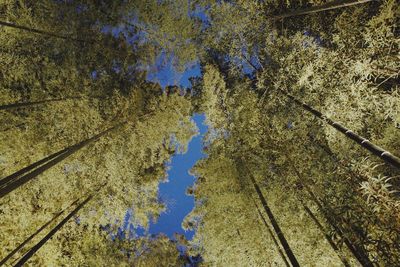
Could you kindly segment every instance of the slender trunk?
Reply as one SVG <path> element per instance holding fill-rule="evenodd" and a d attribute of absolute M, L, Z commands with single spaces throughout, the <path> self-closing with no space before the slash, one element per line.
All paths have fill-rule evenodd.
<path fill-rule="evenodd" d="M 362 147 L 368 150 L 373 154 L 379 157 L 383 160 L 391 165 L 400 169 L 400 158 L 394 155 L 382 148 L 370 142 L 370 141 L 363 137 L 354 133 L 354 132 L 340 124 L 332 120 L 324 115 L 320 112 L 308 105 L 302 102 L 290 94 L 281 89 L 278 89 L 280 92 L 307 111 L 311 113 L 315 116 L 324 121 L 337 130 L 347 136 L 347 138 L 351 139 Z"/>
<path fill-rule="evenodd" d="M 359 188 L 360 183 L 366 181 L 366 178 L 362 176 L 350 169 L 349 165 L 348 160 L 344 161 L 343 160 L 339 161 L 335 154 L 328 148 L 324 145 L 322 145 L 314 139 L 310 138 L 311 142 L 315 147 L 319 148 L 326 153 L 326 155 L 330 157 L 338 166 L 336 168 L 341 165 L 343 168 L 347 168 L 351 178 L 354 178 L 352 179 L 344 179 L 344 183 L 348 184 L 349 188 L 353 188 L 352 189 L 357 191 Z M 361 204 L 357 206 L 366 214 L 367 214 L 371 212 L 367 209 L 368 205 L 363 205 Z M 377 216 L 373 219 L 375 220 L 381 225 L 385 225 L 386 223 L 379 217 Z M 399 228 L 397 232 L 399 232 L 400 230 Z"/>
<path fill-rule="evenodd" d="M 84 42 L 88 42 L 81 39 L 77 39 L 72 37 L 49 32 L 37 29 L 24 26 L 13 23 L 2 21 L 0 21 L 0 25 L 7 27 L 9 27 L 26 31 L 37 34 L 39 34 L 47 36 L 61 39 L 71 41 Z"/>
<path fill-rule="evenodd" d="M 351 240 L 347 237 L 346 238 L 345 230 L 341 227 L 336 224 L 333 219 L 332 219 L 330 214 L 334 214 L 333 210 L 325 203 L 324 204 L 326 208 L 322 212 L 324 215 L 329 224 L 333 227 L 336 233 L 338 233 L 348 248 L 361 264 L 364 267 L 374 267 L 373 263 L 370 260 L 367 253 L 364 251 L 363 247 L 357 244 Z"/>
<path fill-rule="evenodd" d="M 40 233 L 49 225 L 55 221 L 59 217 L 68 209 L 70 208 L 78 202 L 78 200 L 75 200 L 70 206 L 65 209 L 59 212 L 54 216 L 34 233 L 30 236 L 23 242 L 19 245 L 12 251 L 3 259 L 0 262 L 0 266 L 2 266 L 4 264 L 26 245 L 28 243 L 36 236 Z"/>
<path fill-rule="evenodd" d="M 84 147 L 96 141 L 111 131 L 125 124 L 125 122 L 116 125 L 96 135 L 77 144 L 67 148 L 65 152 L 54 158 L 30 172 L 18 178 L 13 179 L 13 180 L 0 189 L 0 198 L 4 197 L 4 196 L 23 185 L 36 177 L 45 171 L 49 169 Z M 59 153 L 62 151 L 58 152 Z"/>
<path fill-rule="evenodd" d="M 3 105 L 0 106 L 0 110 L 6 110 L 25 107 L 32 106 L 49 103 L 56 102 L 60 102 L 68 100 L 79 99 L 83 99 L 86 97 L 80 96 L 72 96 L 70 97 L 59 98 L 53 99 L 49 99 L 38 101 L 29 102 L 15 103 Z M 101 96 L 91 96 L 88 98 L 93 99 L 101 99 L 105 97 Z"/>
<path fill-rule="evenodd" d="M 6 186 L 6 185 L 14 180 L 20 176 L 31 171 L 32 170 L 57 157 L 69 150 L 71 148 L 69 147 L 52 154 L 51 155 L 36 162 L 4 178 L 0 180 L 0 189 Z"/>
<path fill-rule="evenodd" d="M 273 240 L 274 243 L 277 248 L 279 253 L 282 258 L 282 259 L 287 267 L 290 267 L 290 265 L 286 258 L 273 233 L 270 227 L 266 221 L 260 210 L 257 205 L 255 201 L 253 200 L 255 206 L 260 217 L 268 231 Z"/>
<path fill-rule="evenodd" d="M 296 198 L 301 202 L 301 203 L 304 209 L 309 216 L 313 221 L 324 236 L 333 249 L 346 267 L 350 267 L 350 266 L 347 260 L 340 249 L 339 249 L 328 234 L 326 234 L 326 231 L 315 215 L 312 212 L 306 205 L 303 200 L 299 197 Z M 305 187 L 307 191 L 311 196 L 315 204 L 317 204 L 318 208 L 321 212 L 323 211 L 323 207 L 322 206 L 315 195 L 311 190 L 304 182 L 297 169 L 293 166 L 294 171 L 295 171 L 301 186 Z M 311 140 L 314 141 L 314 139 Z"/>
<path fill-rule="evenodd" d="M 83 99 L 83 97 L 66 97 L 64 98 L 50 99 L 38 101 L 28 102 L 19 103 L 15 103 L 3 105 L 0 106 L 0 110 L 7 110 L 24 107 L 33 106 L 48 103 L 66 101 L 64 100 L 79 99 Z"/>
<path fill-rule="evenodd" d="M 324 228 L 321 223 L 320 223 L 316 217 L 308 207 L 303 203 L 302 204 L 306 212 L 309 216 L 314 222 L 318 228 L 324 236 L 333 249 L 341 260 L 345 267 L 350 267 L 350 265 L 347 260 L 344 256 L 341 251 L 336 245 L 328 234 L 326 234 L 326 232 Z"/>
<path fill-rule="evenodd" d="M 243 60 L 244 59 L 248 64 L 250 66 L 256 71 L 257 71 L 257 70 L 256 66 L 252 63 L 250 59 L 247 58 L 244 54 L 243 52 L 241 56 Z"/>
<path fill-rule="evenodd" d="M 359 183 L 365 181 L 362 177 L 350 169 L 348 165 L 346 165 L 347 160 L 349 159 L 343 160 L 339 160 L 337 156 L 330 150 L 328 146 L 322 144 L 310 136 L 309 137 L 312 145 L 318 149 L 319 149 L 325 153 L 337 166 L 335 168 L 337 170 L 338 166 L 342 166 L 344 168 L 348 168 L 348 171 L 353 179 L 346 179 L 343 181 L 356 190 L 358 189 L 359 185 Z"/>
<path fill-rule="evenodd" d="M 290 12 L 283 14 L 277 15 L 275 16 L 271 15 L 270 19 L 275 20 L 279 20 L 281 19 L 295 16 L 306 15 L 314 13 L 342 8 L 355 5 L 367 3 L 370 2 L 375 1 L 377 0 L 335 0 L 319 6 L 318 6 L 301 9 Z"/>
<path fill-rule="evenodd" d="M 279 239 L 284 250 L 287 255 L 289 260 L 291 263 L 293 267 L 298 267 L 300 266 L 297 260 L 282 231 L 271 210 L 268 205 L 266 200 L 261 191 L 259 187 L 251 173 L 247 168 L 242 159 L 240 161 L 240 166 L 241 166 L 246 169 L 247 174 L 250 178 L 252 183 L 265 210 L 267 214 L 275 232 Z"/>
<path fill-rule="evenodd" d="M 27 262 L 47 241 L 53 237 L 55 233 L 56 233 L 62 228 L 64 224 L 68 222 L 70 218 L 71 218 L 81 209 L 91 200 L 93 196 L 91 194 L 70 213 L 58 224 L 42 239 L 25 254 L 14 266 L 21 266 Z"/>
<path fill-rule="evenodd" d="M 326 220 L 329 224 L 340 237 L 352 253 L 353 255 L 359 262 L 363 267 L 373 267 L 372 263 L 369 259 L 367 254 L 363 250 L 360 246 L 354 244 L 345 236 L 344 232 L 341 227 L 337 225 L 329 214 L 325 207 L 322 205 L 320 201 L 307 184 L 303 180 L 298 171 L 294 168 L 297 176 L 300 183 L 310 196 L 312 200 L 317 206 L 318 208 L 324 216 Z"/>
<path fill-rule="evenodd" d="M 339 123 L 332 120 L 324 115 L 320 112 L 308 105 L 302 102 L 290 94 L 281 89 L 278 89 L 280 92 L 307 111 L 313 114 L 313 115 L 326 122 L 340 132 L 347 136 L 347 138 L 351 139 L 362 147 L 368 150 L 373 154 L 379 157 L 387 163 L 391 164 L 391 165 L 400 169 L 400 158 L 392 154 L 388 151 L 372 143 L 367 139 L 361 136 L 356 134 L 352 131 Z M 256 70 L 258 69 L 251 66 Z"/>

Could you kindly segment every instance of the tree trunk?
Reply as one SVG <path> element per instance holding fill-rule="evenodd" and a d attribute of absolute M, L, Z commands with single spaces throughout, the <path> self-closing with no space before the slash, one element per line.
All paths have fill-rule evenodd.
<path fill-rule="evenodd" d="M 334 228 L 335 232 L 339 234 L 339 235 L 355 257 L 356 257 L 363 267 L 374 267 L 373 263 L 370 260 L 367 253 L 364 251 L 363 247 L 357 244 L 351 240 L 347 237 L 346 238 L 345 232 L 342 227 L 336 225 L 330 214 L 334 214 L 333 210 L 326 204 L 328 203 L 324 203 L 326 209 L 321 211 L 324 215 L 329 224 Z"/>
<path fill-rule="evenodd" d="M 272 20 L 279 20 L 281 19 L 295 16 L 306 15 L 319 12 L 337 9 L 350 6 L 367 3 L 370 2 L 375 1 L 377 0 L 334 0 L 334 1 L 318 6 L 301 9 L 286 13 L 274 16 L 275 15 L 269 15 Z"/>
<path fill-rule="evenodd" d="M 48 99 L 39 101 L 27 102 L 19 103 L 15 103 L 3 105 L 0 106 L 0 110 L 6 110 L 18 108 L 22 108 L 30 106 L 32 106 L 49 103 L 56 102 L 60 102 L 68 100 L 79 99 L 84 99 L 84 97 L 82 96 L 73 96 L 69 97 L 60 98 L 52 99 Z M 105 97 L 100 96 L 91 96 L 89 98 L 94 98 L 101 99 Z"/>
<path fill-rule="evenodd" d="M 286 266 L 289 267 L 290 267 L 290 265 L 285 256 L 274 235 L 270 227 L 266 221 L 260 210 L 257 205 L 255 201 L 253 200 L 255 206 L 260 217 L 268 231 L 273 240 L 274 243 L 277 248 L 280 255 L 285 263 Z"/>
<path fill-rule="evenodd" d="M 48 103 L 66 101 L 64 100 L 79 99 L 83 99 L 83 97 L 66 97 L 64 98 L 50 99 L 38 101 L 28 102 L 19 103 L 15 103 L 3 105 L 0 106 L 0 110 L 8 110 L 12 109 L 25 107 L 38 105 Z"/>
<path fill-rule="evenodd" d="M 329 215 L 327 210 L 323 206 L 320 201 L 307 184 L 303 180 L 298 171 L 294 168 L 295 171 L 298 178 L 299 183 L 305 188 L 308 193 L 313 201 L 324 216 L 326 220 L 329 224 L 340 237 L 352 253 L 353 255 L 359 262 L 363 267 L 373 267 L 372 263 L 362 248 L 357 245 L 352 243 L 345 235 L 343 231 L 340 226 L 336 225 L 336 224 L 330 215 Z"/>
<path fill-rule="evenodd" d="M 251 62 L 251 59 L 247 58 L 242 51 L 241 58 L 245 60 L 248 65 L 252 67 L 255 71 L 257 71 L 257 67 Z"/>
<path fill-rule="evenodd" d="M 280 227 L 267 203 L 267 202 L 262 193 L 259 187 L 251 173 L 247 168 L 244 162 L 245 161 L 241 159 L 238 161 L 242 164 L 238 165 L 246 169 L 246 174 L 249 176 L 252 183 L 265 210 L 270 220 L 274 230 L 279 239 L 284 250 L 287 255 L 289 260 L 291 263 L 293 267 L 298 267 L 300 266 L 285 237 Z"/>
<path fill-rule="evenodd" d="M 72 217 L 91 200 L 93 196 L 91 194 L 70 213 L 42 239 L 25 254 L 15 265 L 16 266 L 21 266 L 27 262 L 47 241 L 53 237 L 55 233 L 56 233 L 62 228 L 64 224 L 68 222 L 68 220 Z"/>
<path fill-rule="evenodd" d="M 16 24 L 3 21 L 0 21 L 0 25 L 7 27 L 9 27 L 26 31 L 37 34 L 39 34 L 52 37 L 70 41 L 84 42 L 88 42 L 81 39 L 78 39 L 68 36 L 61 35 L 45 31 L 37 29 L 31 28 L 25 26 L 19 25 Z"/>
<path fill-rule="evenodd" d="M 68 151 L 69 147 L 55 153 L 32 164 L 8 176 L 0 180 L 0 190 L 4 187 L 6 187 L 8 183 L 12 182 L 14 180 L 20 176 L 24 174 L 49 161 L 59 156 L 67 151 Z"/>
<path fill-rule="evenodd" d="M 7 184 L 0 189 L 0 199 L 6 195 L 21 186 L 28 182 L 42 173 L 47 170 L 54 166 L 68 157 L 91 143 L 96 141 L 111 131 L 125 124 L 125 122 L 122 122 L 92 137 L 70 147 L 56 153 L 54 154 L 60 153 L 60 155 L 48 161 L 44 164 L 35 169 L 31 172 L 24 175 L 18 178 L 13 179 Z M 29 166 L 18 172 L 23 172 L 21 171 L 28 168 L 32 169 L 31 166 Z M 8 177 L 4 178 L 8 180 Z M 60 152 L 64 151 L 64 153 Z M 41 160 L 44 161 L 45 159 Z"/>
<path fill-rule="evenodd" d="M 320 112 L 308 105 L 302 102 L 290 94 L 281 89 L 278 89 L 280 92 L 307 111 L 313 114 L 313 115 L 326 122 L 337 130 L 342 133 L 355 142 L 364 148 L 368 150 L 373 154 L 379 157 L 387 163 L 391 164 L 391 165 L 400 169 L 400 158 L 392 154 L 388 151 L 372 143 L 367 139 L 361 136 L 356 134 L 351 130 L 336 122 L 327 117 Z M 252 66 L 256 71 L 258 70 Z"/>
<path fill-rule="evenodd" d="M 327 234 L 326 233 L 325 229 L 312 212 L 303 202 L 302 204 L 306 212 L 313 221 L 324 236 L 333 249 L 341 260 L 345 267 L 350 267 L 350 265 L 347 260 L 344 256 L 341 251 L 332 240 L 330 236 Z"/>
<path fill-rule="evenodd" d="M 332 120 L 310 106 L 302 102 L 293 96 L 281 89 L 278 89 L 280 92 L 307 111 L 311 113 L 315 116 L 324 121 L 337 130 L 347 136 L 347 138 L 351 139 L 362 147 L 368 150 L 373 154 L 379 157 L 383 160 L 391 165 L 400 169 L 400 158 L 394 155 L 382 148 L 372 143 L 365 138 L 356 134 L 352 131 L 340 124 Z"/>
<path fill-rule="evenodd" d="M 59 212 L 54 216 L 34 233 L 30 236 L 23 242 L 19 245 L 12 251 L 3 259 L 0 262 L 0 266 L 1 266 L 12 257 L 28 243 L 36 236 L 40 233 L 49 225 L 53 222 L 59 217 L 68 209 L 70 208 L 78 202 L 78 200 L 75 200 L 70 206 L 65 209 Z"/>

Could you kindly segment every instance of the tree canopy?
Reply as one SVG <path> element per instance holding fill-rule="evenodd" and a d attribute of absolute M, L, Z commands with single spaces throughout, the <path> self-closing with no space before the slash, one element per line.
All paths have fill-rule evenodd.
<path fill-rule="evenodd" d="M 400 71 L 399 6 L 395 0 L 371 1 L 241 1 L 190 0 L 104 1 L 2 0 L 0 8 L 0 265 L 18 266 L 24 262 L 30 266 L 344 266 L 398 266 L 400 257 Z M 130 227 L 148 228 L 167 208 L 159 195 L 159 184 L 168 178 L 168 164 L 174 155 L 186 153 L 190 139 L 198 133 L 192 115 L 205 113 L 208 131 L 203 140 L 205 157 L 197 162 L 190 172 L 197 180 L 186 192 L 194 197 L 194 207 L 182 223 L 183 229 L 196 231 L 192 241 L 178 235 L 172 239 L 161 233 L 157 235 L 136 235 Z M 165 88 L 148 77 L 167 65 L 175 72 L 189 72 L 194 63 L 201 69 L 201 77 L 191 78 L 190 89 L 177 84 Z M 133 211 L 128 228 L 122 221 L 128 210 Z"/>

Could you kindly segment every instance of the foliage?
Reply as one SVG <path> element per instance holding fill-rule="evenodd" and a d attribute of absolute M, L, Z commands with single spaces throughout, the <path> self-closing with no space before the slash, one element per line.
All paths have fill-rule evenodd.
<path fill-rule="evenodd" d="M 191 255 L 204 257 L 203 266 L 283 266 L 282 247 L 273 242 L 284 236 L 301 266 L 340 266 L 345 260 L 352 266 L 396 266 L 400 257 L 399 169 L 384 163 L 347 137 L 309 112 L 310 107 L 398 156 L 400 149 L 399 33 L 398 29 L 400 8 L 394 0 L 361 4 L 313 13 L 311 8 L 327 2 L 318 0 L 302 1 L 169 1 L 29 1 L 5 0 L 0 3 L 1 20 L 29 28 L 24 30 L 6 26 L 0 28 L 0 164 L 0 177 L 5 177 L 64 148 L 71 148 L 115 125 L 119 126 L 0 199 L 0 259 L 5 256 L 56 214 L 76 200 L 92 192 L 96 196 L 77 216 L 62 228 L 28 263 L 37 266 L 181 266 L 189 263 L 189 257 L 177 248 L 183 244 Z M 204 141 L 206 156 L 191 171 L 198 179 L 189 192 L 195 196 L 195 207 L 182 224 L 184 228 L 197 230 L 193 240 L 171 240 L 162 235 L 155 237 L 118 237 L 119 222 L 128 209 L 133 210 L 132 225 L 147 228 L 165 209 L 158 196 L 158 184 L 167 178 L 166 164 L 175 153 L 185 153 L 189 142 L 197 130 L 190 117 L 194 112 L 205 113 L 209 130 Z M 183 95 L 183 88 L 171 87 L 166 89 L 145 79 L 152 65 L 160 68 L 162 56 L 173 59 L 173 66 L 181 70 L 196 61 L 200 61 L 203 77 L 192 80 L 192 89 Z M 276 16 L 304 9 L 306 14 L 278 20 Z M 17 108 L 3 107 L 14 102 L 32 104 Z M 283 231 L 277 234 L 272 218 Z M 23 255 L 21 250 L 13 260 Z"/>

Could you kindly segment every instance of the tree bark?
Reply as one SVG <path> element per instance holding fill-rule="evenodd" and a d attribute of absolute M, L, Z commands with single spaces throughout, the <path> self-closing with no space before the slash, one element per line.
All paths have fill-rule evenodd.
<path fill-rule="evenodd" d="M 400 158 L 392 154 L 388 151 L 370 142 L 370 141 L 363 137 L 354 133 L 354 132 L 340 124 L 332 120 L 324 115 L 320 112 L 308 105 L 302 102 L 290 94 L 281 89 L 277 89 L 279 91 L 298 105 L 318 118 L 324 121 L 337 130 L 342 133 L 348 138 L 352 140 L 375 155 L 379 157 L 387 163 L 391 164 L 391 165 L 400 169 Z"/>
<path fill-rule="evenodd" d="M 64 98 L 50 99 L 38 101 L 29 102 L 15 103 L 3 105 L 0 106 L 0 110 L 7 110 L 32 106 L 48 103 L 66 101 L 64 100 L 79 99 L 83 99 L 83 97 L 66 97 Z"/>
<path fill-rule="evenodd" d="M 260 217 L 268 231 L 273 240 L 274 243 L 277 248 L 280 255 L 284 262 L 287 267 L 290 267 L 290 265 L 286 258 L 273 233 L 270 227 L 266 221 L 260 210 L 257 205 L 255 201 L 253 199 L 253 202 L 255 206 Z"/>
<path fill-rule="evenodd" d="M 19 245 L 12 251 L 3 259 L 0 262 L 0 266 L 2 266 L 4 264 L 26 245 L 28 243 L 36 236 L 42 232 L 46 227 L 55 221 L 59 217 L 68 209 L 70 208 L 77 203 L 79 199 L 75 201 L 65 209 L 59 212 L 54 216 L 34 233 L 30 236 L 23 242 Z"/>
<path fill-rule="evenodd" d="M 268 204 L 259 187 L 251 173 L 246 166 L 244 162 L 244 160 L 240 159 L 239 161 L 241 166 L 246 169 L 246 173 L 250 178 L 251 182 L 253 185 L 262 204 L 267 214 L 275 232 L 279 239 L 281 244 L 287 255 L 289 260 L 291 263 L 293 267 L 298 267 L 300 266 L 295 256 L 284 235 L 270 208 L 269 208 Z"/>
<path fill-rule="evenodd" d="M 20 176 L 30 171 L 59 156 L 67 151 L 68 151 L 69 147 L 52 154 L 51 155 L 36 162 L 4 178 L 0 180 L 0 189 L 6 186 L 6 185 L 14 180 Z"/>
<path fill-rule="evenodd" d="M 94 196 L 90 195 L 82 202 L 70 213 L 42 239 L 25 254 L 15 265 L 17 267 L 21 266 L 27 262 L 38 250 L 62 228 L 64 224 L 68 222 L 71 217 L 72 217 L 90 201 L 93 197 Z"/>
<path fill-rule="evenodd" d="M 336 253 L 344 265 L 346 267 L 350 267 L 350 265 L 347 260 L 342 254 L 340 249 L 338 248 L 329 235 L 327 235 L 325 229 L 312 212 L 303 202 L 302 204 L 306 212 L 313 221 L 324 236 L 332 248 Z"/>
<path fill-rule="evenodd" d="M 87 42 L 87 41 L 80 39 L 78 39 L 68 36 L 61 35 L 45 31 L 37 29 L 11 23 L 10 22 L 0 21 L 0 25 L 26 31 L 33 33 L 47 36 L 61 39 L 71 41 L 83 42 Z"/>
<path fill-rule="evenodd" d="M 317 206 L 318 208 L 324 216 L 326 220 L 329 224 L 340 237 L 352 253 L 353 255 L 359 262 L 363 267 L 373 267 L 372 263 L 369 259 L 367 254 L 363 250 L 362 248 L 357 245 L 352 243 L 345 235 L 343 230 L 334 221 L 327 211 L 323 206 L 320 201 L 308 185 L 304 181 L 299 173 L 295 167 L 294 169 L 300 183 L 310 196 L 312 200 Z"/>
<path fill-rule="evenodd" d="M 257 67 L 252 63 L 250 59 L 247 58 L 244 54 L 245 53 L 242 53 L 241 58 L 245 60 L 249 66 L 250 66 L 256 71 L 257 71 Z"/>
<path fill-rule="evenodd" d="M 370 260 L 368 254 L 364 251 L 363 247 L 357 244 L 351 240 L 347 237 L 346 238 L 345 232 L 342 227 L 339 226 L 335 224 L 334 220 L 331 218 L 330 214 L 333 214 L 333 210 L 326 204 L 328 203 L 324 203 L 326 209 L 321 211 L 324 215 L 329 224 L 333 227 L 336 233 L 338 233 L 346 245 L 361 264 L 364 267 L 374 267 L 373 263 Z"/>
<path fill-rule="evenodd" d="M 21 108 L 43 104 L 55 102 L 60 102 L 68 100 L 79 99 L 83 99 L 86 97 L 82 96 L 72 96 L 70 97 L 59 98 L 53 99 L 49 99 L 38 101 L 29 102 L 15 103 L 2 105 L 0 106 L 0 110 L 7 110 L 12 109 Z M 105 97 L 101 96 L 90 96 L 89 99 L 102 99 Z"/>
<path fill-rule="evenodd" d="M 302 102 L 290 94 L 281 89 L 277 90 L 307 111 L 311 113 L 315 116 L 324 121 L 337 130 L 342 133 L 348 138 L 352 140 L 358 144 L 362 147 L 366 149 L 376 156 L 380 157 L 383 160 L 391 165 L 400 169 L 400 158 L 392 154 L 388 151 L 372 143 L 367 139 L 361 136 L 356 134 L 352 131 L 339 123 L 332 120 L 321 113 L 312 107 Z M 256 71 L 258 70 L 253 67 Z"/>
<path fill-rule="evenodd" d="M 60 153 L 60 155 L 48 161 L 42 165 L 30 172 L 18 178 L 14 178 L 7 184 L 3 186 L 0 190 L 0 198 L 1 198 L 33 179 L 45 171 L 49 169 L 84 147 L 96 141 L 108 133 L 121 126 L 127 122 L 122 122 L 92 137 L 70 147 L 56 153 L 54 154 Z M 24 169 L 28 168 L 32 169 L 30 165 Z M 21 173 L 23 169 L 19 171 Z M 4 178 L 8 180 L 8 177 Z M 60 152 L 65 151 L 62 153 Z"/>
<path fill-rule="evenodd" d="M 362 4 L 374 1 L 377 1 L 375 0 L 335 0 L 328 3 L 318 6 L 311 7 L 297 10 L 290 12 L 278 15 L 275 16 L 270 14 L 270 19 L 275 20 L 279 20 L 285 18 L 303 15 L 306 15 L 325 11 L 337 9 L 355 5 Z"/>

